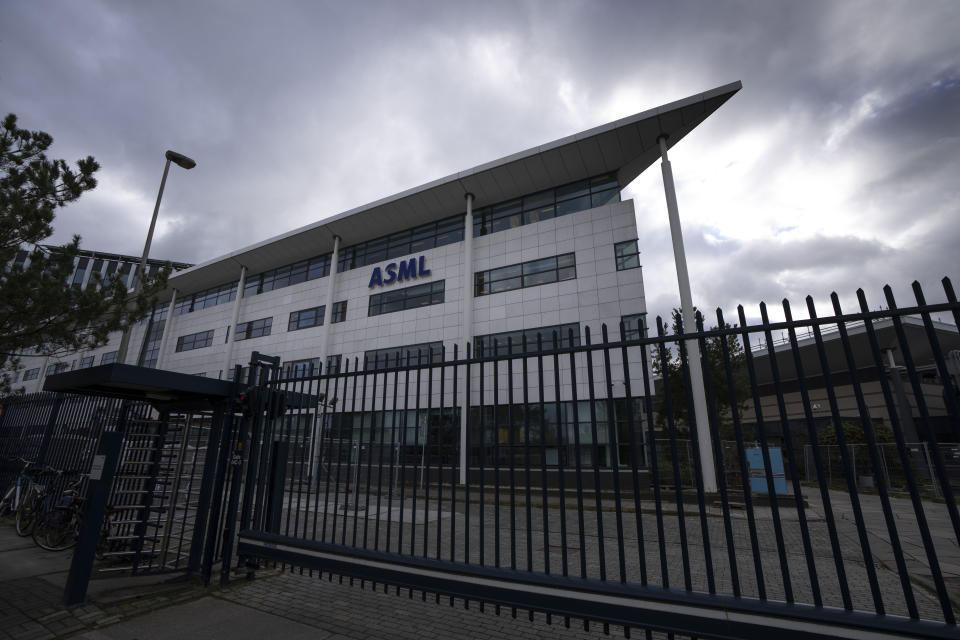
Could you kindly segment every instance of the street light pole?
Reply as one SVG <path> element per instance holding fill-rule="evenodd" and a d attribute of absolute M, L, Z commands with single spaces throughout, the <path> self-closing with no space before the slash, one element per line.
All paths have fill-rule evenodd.
<path fill-rule="evenodd" d="M 189 157 L 168 149 L 165 154 L 166 160 L 158 194 L 148 232 L 138 271 L 135 274 L 135 283 L 133 292 L 134 298 L 138 295 L 142 288 L 142 283 L 145 276 L 147 262 L 160 206 L 171 161 L 188 170 L 196 166 L 196 162 Z M 130 335 L 130 328 L 128 324 L 124 329 L 121 339 L 116 362 L 122 364 L 126 364 Z"/>
<path fill-rule="evenodd" d="M 696 332 L 696 326 L 685 254 L 672 169 L 667 153 L 666 136 L 662 135 L 658 138 L 662 162 L 662 173 L 681 301 L 681 309 L 684 333 Z M 683 341 L 687 352 L 700 461 L 704 488 L 706 492 L 713 493 L 717 491 L 716 472 L 709 423 L 699 345 L 696 339 Z"/>

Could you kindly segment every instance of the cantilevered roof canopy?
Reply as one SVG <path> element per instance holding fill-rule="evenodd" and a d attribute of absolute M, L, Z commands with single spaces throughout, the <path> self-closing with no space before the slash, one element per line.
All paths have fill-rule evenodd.
<path fill-rule="evenodd" d="M 175 274 L 170 279 L 170 286 L 189 293 L 238 279 L 239 265 L 245 265 L 251 274 L 332 251 L 334 235 L 340 235 L 343 247 L 454 215 L 465 210 L 464 195 L 469 192 L 475 195 L 475 207 L 481 207 L 615 170 L 622 186 L 627 185 L 660 157 L 658 137 L 666 134 L 668 147 L 673 146 L 743 87 L 738 81 L 469 169 L 350 210 L 249 246 Z"/>

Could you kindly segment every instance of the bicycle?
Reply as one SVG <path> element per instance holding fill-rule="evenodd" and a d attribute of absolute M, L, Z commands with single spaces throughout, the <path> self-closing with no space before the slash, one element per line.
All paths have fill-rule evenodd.
<path fill-rule="evenodd" d="M 33 538 L 36 544 L 45 550 L 58 551 L 65 550 L 77 545 L 82 527 L 84 498 L 80 496 L 79 488 L 84 478 L 80 478 L 65 489 L 55 504 L 38 518 L 33 531 Z M 108 505 L 100 530 L 95 554 L 98 559 L 103 559 L 106 553 L 112 549 L 110 539 L 113 517 L 117 511 Z"/>
<path fill-rule="evenodd" d="M 41 505 L 45 495 L 46 487 L 36 482 L 36 476 L 41 473 L 41 469 L 31 468 L 35 463 L 21 457 L 17 459 L 25 465 L 0 501 L 0 517 L 13 512 L 15 516 L 15 527 L 17 534 L 24 537 L 31 534 L 38 510 Z"/>

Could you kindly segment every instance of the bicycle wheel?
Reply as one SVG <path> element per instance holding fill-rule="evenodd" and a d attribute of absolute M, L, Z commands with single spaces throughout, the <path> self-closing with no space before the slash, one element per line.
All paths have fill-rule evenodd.
<path fill-rule="evenodd" d="M 39 516 L 36 520 L 33 530 L 33 538 L 37 545 L 44 549 L 55 551 L 64 550 L 76 544 L 76 519 L 73 509 L 55 508 Z"/>
<path fill-rule="evenodd" d="M 31 535 L 36 521 L 41 501 L 39 496 L 32 495 L 26 497 L 22 502 L 16 513 L 15 523 L 15 527 L 17 534 L 23 537 Z"/>

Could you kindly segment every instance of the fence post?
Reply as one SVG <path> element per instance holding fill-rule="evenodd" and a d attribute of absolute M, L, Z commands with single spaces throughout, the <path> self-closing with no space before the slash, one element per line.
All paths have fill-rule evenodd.
<path fill-rule="evenodd" d="M 84 503 L 81 529 L 79 539 L 72 560 L 64 591 L 64 604 L 69 607 L 82 604 L 85 599 L 92 570 L 102 522 L 106 511 L 108 497 L 119 461 L 123 436 L 120 431 L 107 431 L 101 435 L 92 464 Z"/>

